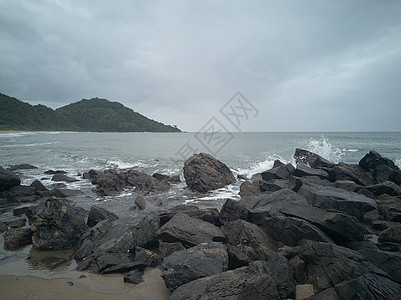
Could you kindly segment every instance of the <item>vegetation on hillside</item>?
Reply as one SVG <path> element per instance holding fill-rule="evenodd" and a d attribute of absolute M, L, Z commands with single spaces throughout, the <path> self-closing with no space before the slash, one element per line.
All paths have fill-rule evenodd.
<path fill-rule="evenodd" d="M 180 132 L 180 130 L 174 126 L 165 125 L 159 122 L 150 119 L 117 102 L 111 102 L 105 99 L 94 98 L 89 100 L 85 99 L 54 110 L 43 105 L 31 105 L 9 96 L 0 93 L 0 130 L 59 131 L 85 131 L 108 132 Z"/>

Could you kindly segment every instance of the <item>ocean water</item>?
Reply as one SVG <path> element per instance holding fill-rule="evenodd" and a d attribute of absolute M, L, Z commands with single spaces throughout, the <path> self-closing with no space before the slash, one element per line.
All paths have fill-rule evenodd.
<path fill-rule="evenodd" d="M 39 132 L 35 133 L 0 133 L 0 165 L 5 168 L 11 165 L 26 163 L 34 165 L 39 168 L 32 170 L 18 170 L 23 184 L 29 184 L 37 178 L 47 187 L 52 188 L 51 176 L 43 173 L 50 169 L 67 171 L 69 176 L 74 177 L 80 181 L 66 184 L 66 188 L 82 190 L 83 194 L 70 199 L 76 205 L 88 209 L 94 204 L 99 205 L 114 212 L 120 216 L 134 216 L 138 211 L 128 209 L 133 206 L 136 196 L 135 190 L 129 189 L 116 196 L 110 197 L 100 197 L 93 192 L 93 187 L 88 180 L 83 180 L 81 174 L 91 169 L 102 170 L 111 168 L 122 169 L 132 168 L 151 174 L 155 172 L 170 175 L 180 175 L 182 182 L 184 160 L 194 152 L 209 152 L 227 165 L 235 175 L 242 174 L 249 177 L 254 174 L 271 168 L 275 159 L 279 159 L 283 162 L 294 162 L 292 157 L 297 147 L 312 151 L 334 162 L 357 163 L 366 153 L 372 149 L 391 159 L 401 168 L 401 133 L 231 133 L 223 133 L 219 136 L 212 136 L 201 133 L 112 133 Z M 65 251 L 48 253 L 34 250 L 29 246 L 19 251 L 8 251 L 0 250 L 0 273 L 9 273 L 27 274 L 46 277 L 60 276 L 73 269 L 75 265 L 70 253 Z M 159 195 L 147 196 L 148 202 L 146 210 L 152 210 L 160 207 L 161 202 L 164 208 L 185 203 L 201 206 L 221 208 L 226 198 L 239 199 L 238 193 L 241 180 L 234 184 L 206 194 L 201 194 L 189 191 L 184 182 L 173 186 L 169 191 Z M 11 210 L 1 212 L 0 219 L 5 220 L 13 218 Z M 55 266 L 48 263 L 50 257 L 50 261 L 64 262 Z"/>

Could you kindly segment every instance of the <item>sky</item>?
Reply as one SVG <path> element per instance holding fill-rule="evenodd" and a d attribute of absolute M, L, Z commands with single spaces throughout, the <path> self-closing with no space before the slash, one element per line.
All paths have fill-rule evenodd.
<path fill-rule="evenodd" d="M 395 0 L 266 1 L 218 1 L 214 0 L 174 1 L 113 1 L 93 0 L 85 1 L 53 0 L 0 0 L 0 92 L 33 104 L 41 103 L 54 109 L 79 100 L 97 97 L 119 102 L 144 115 L 167 124 L 176 125 L 182 130 L 197 132 L 213 120 L 229 131 L 401 131 L 401 1 Z M 234 96 L 238 91 L 244 97 L 237 101 Z M 249 108 L 241 110 L 241 103 Z"/>

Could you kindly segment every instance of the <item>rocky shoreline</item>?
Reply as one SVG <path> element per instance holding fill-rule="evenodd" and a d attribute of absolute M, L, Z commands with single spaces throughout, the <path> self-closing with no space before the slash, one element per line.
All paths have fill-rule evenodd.
<path fill-rule="evenodd" d="M 333 163 L 309 151 L 297 148 L 294 155 L 296 166 L 276 161 L 273 168 L 255 175 L 249 180 L 241 175 L 240 201 L 227 199 L 222 209 L 204 209 L 189 205 L 179 205 L 169 209 L 161 207 L 153 211 L 145 211 L 147 196 L 163 192 L 180 181 L 179 176 L 171 177 L 161 174 L 150 175 L 133 170 L 88 171 L 81 176 L 91 181 L 98 195 L 113 196 L 130 187 L 140 194 L 133 209 L 140 211 L 136 217 L 119 218 L 114 213 L 93 205 L 88 212 L 71 204 L 68 197 L 80 192 L 59 188 L 49 190 L 38 180 L 28 186 L 21 185 L 20 179 L 13 171 L 23 168 L 35 168 L 29 165 L 13 166 L 10 170 L 0 169 L 0 205 L 4 211 L 14 209 L 14 215 L 25 215 L 29 222 L 23 217 L 12 222 L 0 222 L 5 241 L 4 248 L 17 249 L 31 243 L 35 249 L 75 249 L 74 256 L 79 271 L 89 270 L 100 274 L 123 273 L 125 282 L 140 284 L 144 268 L 160 268 L 166 286 L 172 293 L 169 299 L 400 299 L 401 290 L 401 171 L 392 161 L 373 151 L 365 155 L 358 164 Z M 227 166 L 210 155 L 202 153 L 193 156 L 184 163 L 184 177 L 188 189 L 203 193 L 231 184 L 236 180 Z M 75 179 L 53 170 L 52 179 L 56 182 L 67 182 Z M 14 208 L 22 203 L 33 203 L 23 208 Z"/>

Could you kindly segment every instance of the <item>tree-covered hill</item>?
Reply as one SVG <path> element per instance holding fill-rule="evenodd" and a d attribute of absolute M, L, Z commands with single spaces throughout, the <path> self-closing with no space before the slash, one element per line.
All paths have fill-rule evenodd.
<path fill-rule="evenodd" d="M 9 96 L 0 93 L 0 130 L 65 131 L 85 131 L 108 132 L 180 132 L 180 130 L 174 126 L 165 125 L 159 122 L 150 119 L 117 102 L 111 102 L 105 99 L 94 98 L 88 100 L 84 99 L 78 102 L 70 104 L 55 110 L 43 105 L 31 105 Z"/>

